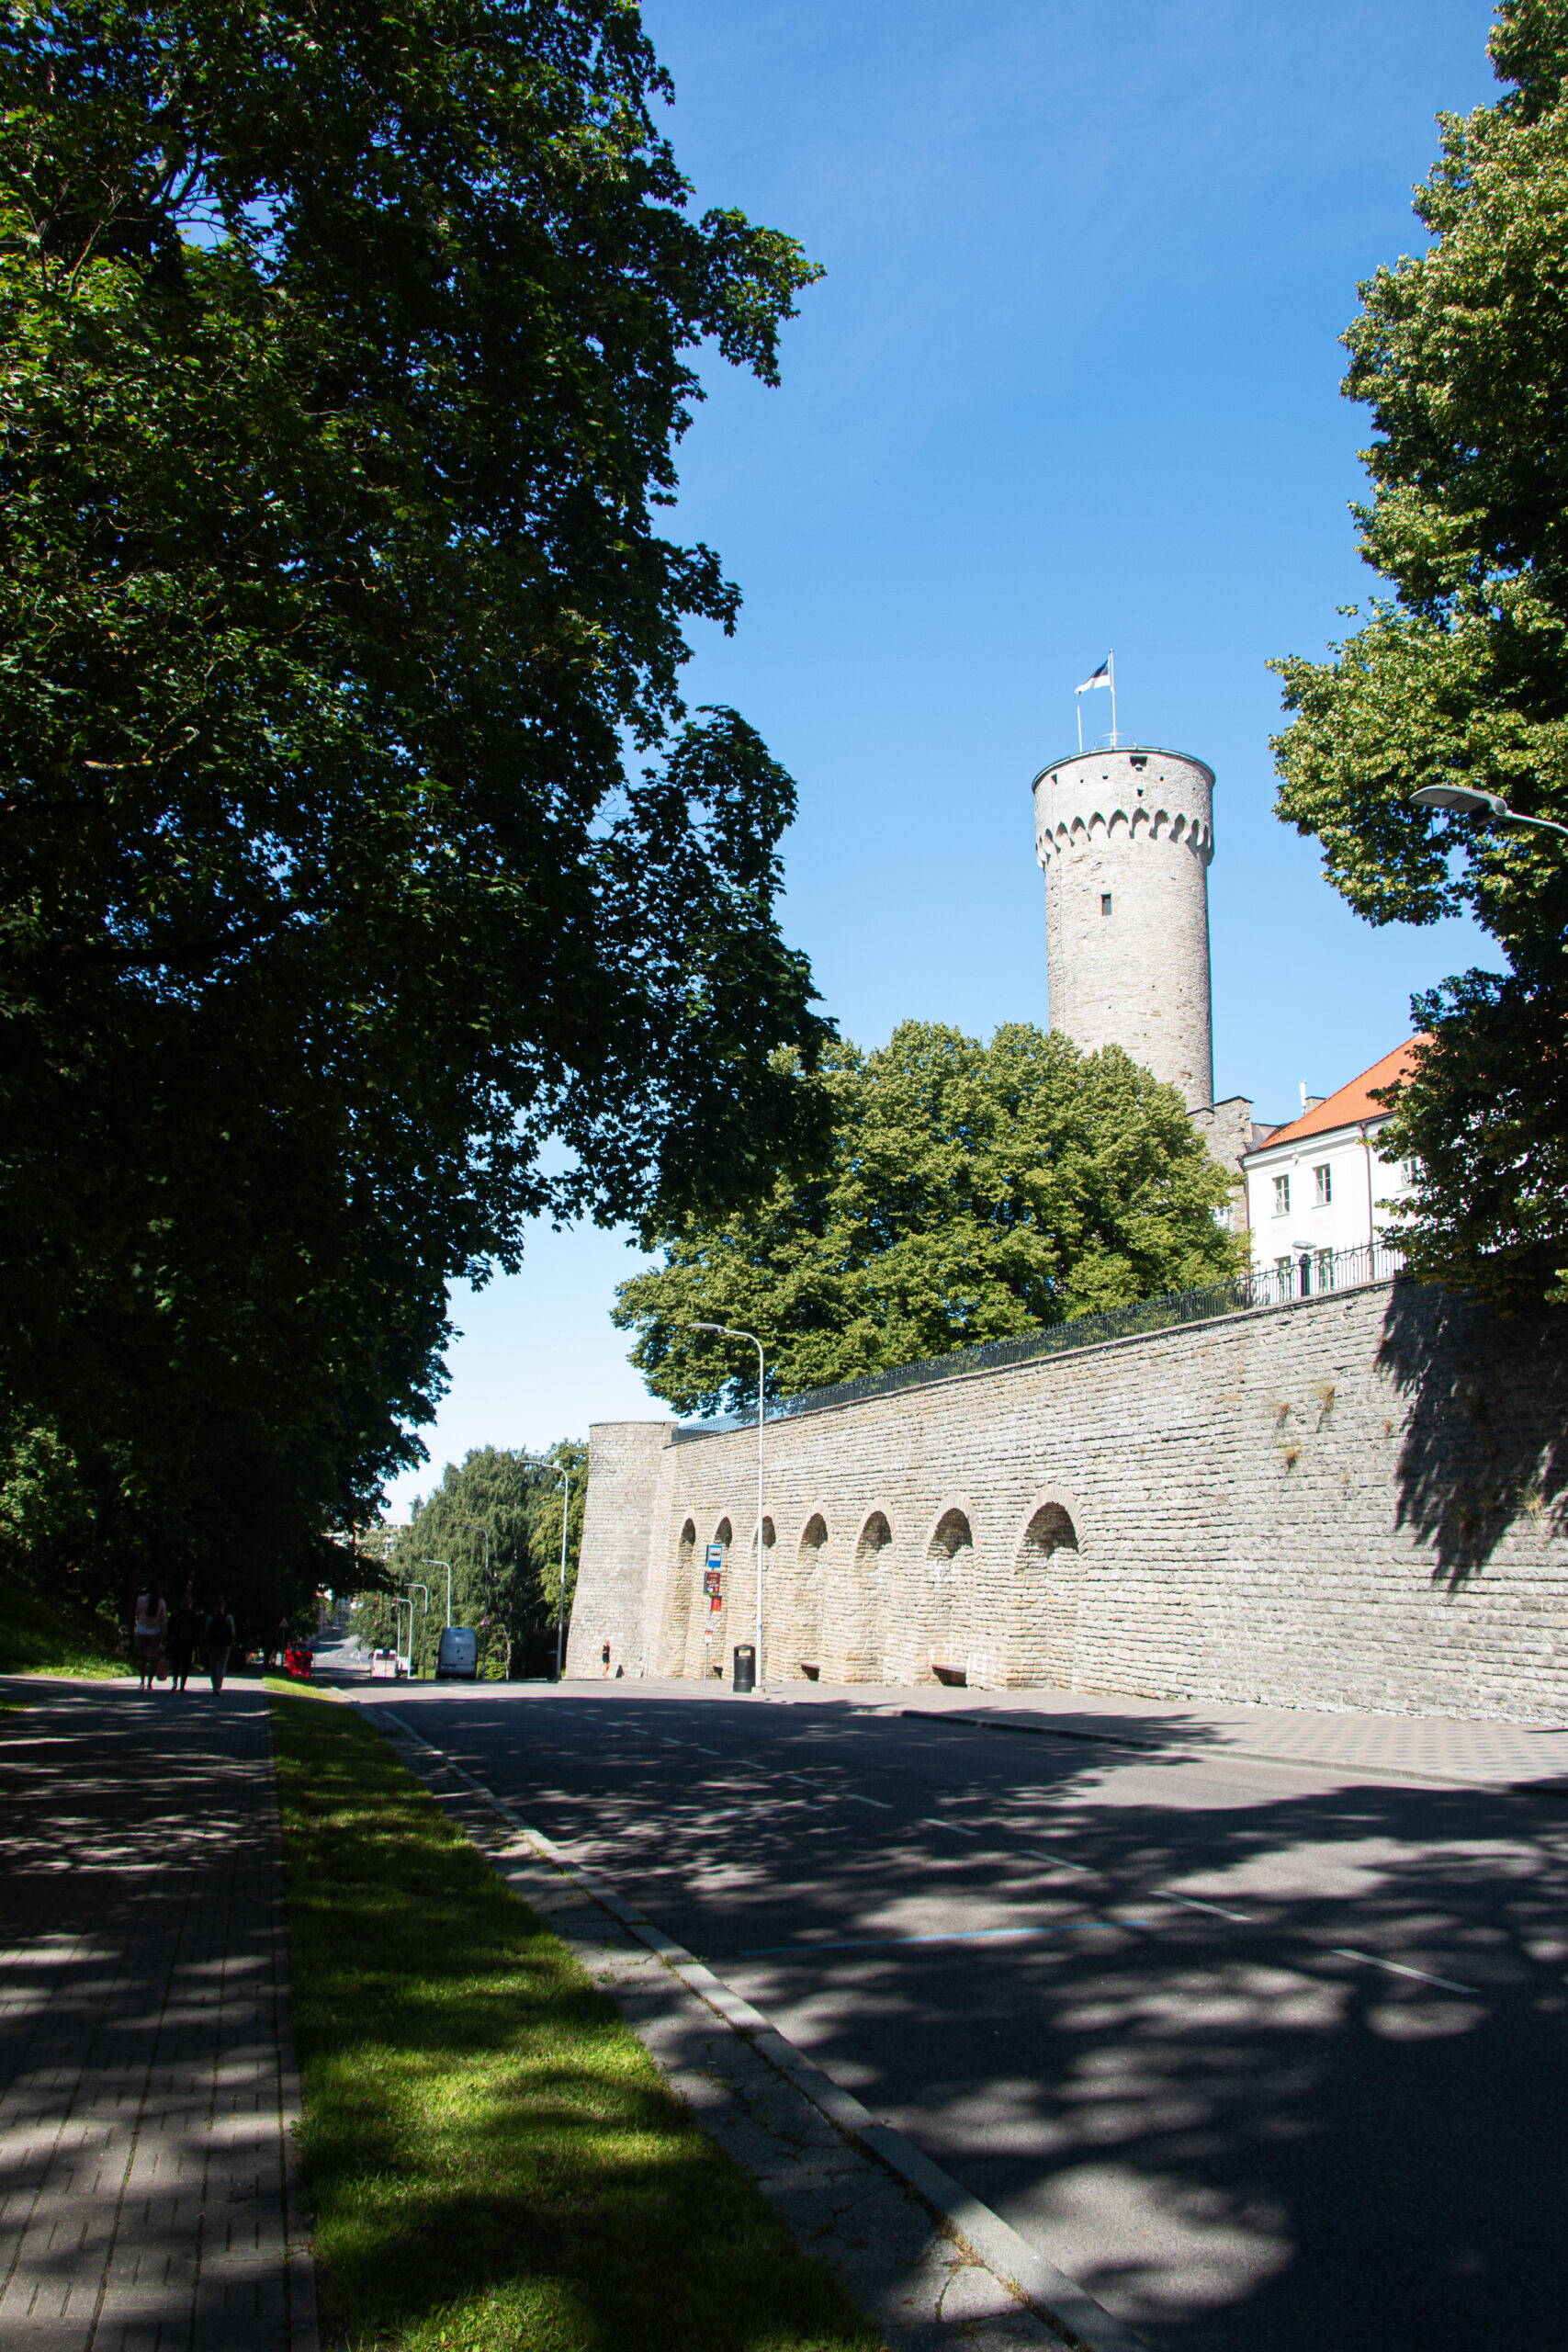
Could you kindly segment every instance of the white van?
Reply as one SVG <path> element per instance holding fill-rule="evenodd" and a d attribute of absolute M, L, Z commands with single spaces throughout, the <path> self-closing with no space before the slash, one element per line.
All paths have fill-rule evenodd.
<path fill-rule="evenodd" d="M 441 1634 L 434 1679 L 477 1679 L 479 1657 L 479 1635 L 473 1629 L 449 1625 Z"/>

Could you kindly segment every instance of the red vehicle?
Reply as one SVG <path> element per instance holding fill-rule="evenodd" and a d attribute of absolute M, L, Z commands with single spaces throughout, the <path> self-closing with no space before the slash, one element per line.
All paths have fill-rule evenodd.
<path fill-rule="evenodd" d="M 285 1652 L 284 1663 L 286 1674 L 296 1679 L 310 1679 L 313 1662 L 313 1652 L 308 1645 L 301 1643 L 290 1643 Z"/>

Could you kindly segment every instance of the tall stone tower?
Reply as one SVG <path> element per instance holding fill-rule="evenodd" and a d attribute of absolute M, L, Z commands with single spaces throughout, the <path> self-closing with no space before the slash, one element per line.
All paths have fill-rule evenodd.
<path fill-rule="evenodd" d="M 1113 1043 L 1181 1092 L 1190 1112 L 1213 1102 L 1207 870 L 1213 854 L 1212 770 L 1203 762 L 1176 752 L 1123 744 L 1117 748 L 1072 755 L 1042 769 L 1033 783 L 1037 855 L 1045 874 L 1050 1025 L 1088 1051 Z"/>

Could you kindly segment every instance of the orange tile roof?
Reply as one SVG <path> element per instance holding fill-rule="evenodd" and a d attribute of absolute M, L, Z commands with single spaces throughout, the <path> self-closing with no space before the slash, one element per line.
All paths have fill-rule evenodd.
<path fill-rule="evenodd" d="M 1386 1089 L 1397 1080 L 1410 1074 L 1416 1047 L 1427 1041 L 1422 1035 L 1404 1042 L 1352 1080 L 1292 1122 L 1274 1130 L 1257 1149 L 1263 1150 L 1362 1121 L 1382 1120 L 1390 1115 L 1387 1106 L 1371 1101 L 1371 1091 Z"/>

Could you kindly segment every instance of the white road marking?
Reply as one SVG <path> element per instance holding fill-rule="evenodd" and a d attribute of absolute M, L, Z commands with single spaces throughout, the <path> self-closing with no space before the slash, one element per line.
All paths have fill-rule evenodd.
<path fill-rule="evenodd" d="M 775 1947 L 742 1949 L 739 1957 L 786 1956 L 793 1958 L 808 1957 L 819 1952 L 917 1945 L 962 1943 L 966 1941 L 1032 1938 L 1086 1930 L 1097 1927 L 1139 1927 L 1155 1923 L 1140 1918 L 1106 1918 L 1048 1925 L 1004 1927 L 983 1930 L 955 1931 L 885 1938 L 846 1939 Z"/>
<path fill-rule="evenodd" d="M 1166 1891 L 1156 1891 L 1156 1898 L 1162 1901 L 1183 1905 L 1235 1923 L 1255 1924 L 1252 1915 L 1239 1914 L 1213 1904 Z"/>
<path fill-rule="evenodd" d="M 1351 1948 L 1333 1948 L 1335 1956 L 1347 1958 L 1423 1982 L 1458 1994 L 1473 1997 L 1483 1997 L 1478 1989 Z"/>

